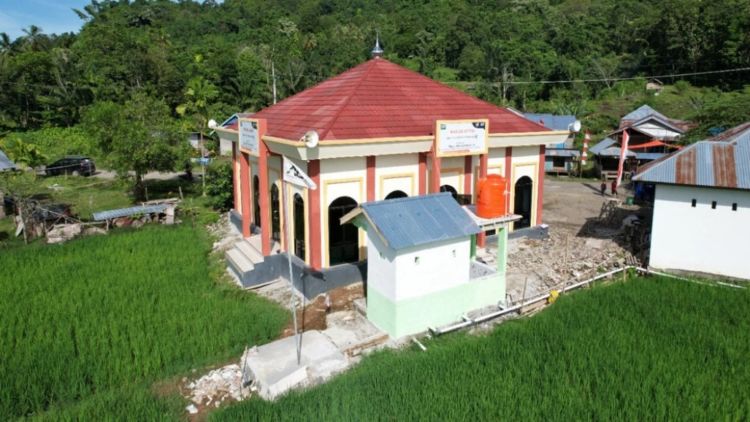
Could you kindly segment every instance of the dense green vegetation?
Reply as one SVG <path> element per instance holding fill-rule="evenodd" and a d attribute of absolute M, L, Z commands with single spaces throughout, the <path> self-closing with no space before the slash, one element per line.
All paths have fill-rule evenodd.
<path fill-rule="evenodd" d="M 265 342 L 277 336 L 287 319 L 285 312 L 267 301 L 217 280 L 225 268 L 209 260 L 210 243 L 200 231 L 185 224 L 171 227 L 154 227 L 83 239 L 57 246 L 32 245 L 0 252 L 0 327 L 0 350 L 4 351 L 0 364 L 0 416 L 4 420 L 30 415 L 53 419 L 105 420 L 155 420 L 167 417 L 175 419 L 183 412 L 183 401 L 157 389 L 156 384 L 238 355 L 245 346 Z"/>
<path fill-rule="evenodd" d="M 617 97 L 627 110 L 649 99 L 641 94 L 646 80 L 617 83 L 615 79 L 750 67 L 750 4 L 743 0 L 625 0 L 503 0 L 499 1 L 321 0 L 229 0 L 223 1 L 101 0 L 76 11 L 85 22 L 79 34 L 47 35 L 42 28 L 31 27 L 15 41 L 4 35 L 0 42 L 0 133 L 55 127 L 72 127 L 110 115 L 119 108 L 138 111 L 145 104 L 159 115 L 144 127 L 134 127 L 129 134 L 158 133 L 162 139 L 172 137 L 174 127 L 163 120 L 165 109 L 170 119 L 181 119 L 180 131 L 204 131 L 207 118 L 220 119 L 240 110 L 257 110 L 272 103 L 272 74 L 276 76 L 279 98 L 284 98 L 368 59 L 376 31 L 380 32 L 387 58 L 499 104 L 511 105 L 523 110 L 573 113 L 590 119 L 595 130 L 611 129 L 608 102 Z M 679 95 L 676 118 L 697 118 L 702 125 L 700 137 L 706 127 L 732 125 L 749 118 L 747 107 L 730 107 L 750 97 L 742 87 L 750 82 L 750 71 L 660 79 L 669 85 L 680 80 L 703 89 L 698 95 Z M 90 138 L 83 143 L 75 130 L 66 134 L 50 132 L 32 136 L 49 156 L 65 152 L 95 153 L 118 144 L 102 137 L 107 124 L 94 125 L 84 125 Z M 134 169 L 141 165 L 181 167 L 181 159 L 135 157 L 138 163 L 113 162 Z M 598 82 L 541 84 L 534 81 L 582 80 Z M 50 144 L 66 135 L 63 148 Z M 128 157 L 128 149 L 119 149 L 121 158 Z"/>
<path fill-rule="evenodd" d="M 648 278 L 601 286 L 562 297 L 554 306 L 533 317 L 504 323 L 486 336 L 452 335 L 427 343 L 428 351 L 381 352 L 364 360 L 358 367 L 324 385 L 305 392 L 295 392 L 273 403 L 252 399 L 212 414 L 216 420 L 643 420 L 743 420 L 750 417 L 750 400 L 746 392 L 750 376 L 750 295 L 749 291 L 656 278 Z"/>

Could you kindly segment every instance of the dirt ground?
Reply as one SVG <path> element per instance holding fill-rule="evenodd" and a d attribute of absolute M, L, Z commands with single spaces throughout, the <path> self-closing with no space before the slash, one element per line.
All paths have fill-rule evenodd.
<path fill-rule="evenodd" d="M 628 229 L 623 226 L 623 220 L 631 215 L 646 215 L 649 211 L 638 206 L 628 206 L 621 203 L 633 192 L 624 187 L 619 188 L 619 198 L 611 197 L 608 187 L 606 196 L 601 196 L 598 181 L 558 178 L 546 178 L 543 199 L 543 223 L 548 225 L 548 239 L 520 238 L 509 240 L 508 266 L 506 279 L 508 296 L 506 300 L 513 303 L 545 293 L 551 289 L 560 289 L 567 283 L 584 280 L 602 272 L 627 265 L 638 264 L 638 256 L 627 233 Z M 599 219 L 605 202 L 614 209 L 605 220 Z M 490 246 L 489 261 L 493 259 L 494 251 Z"/>

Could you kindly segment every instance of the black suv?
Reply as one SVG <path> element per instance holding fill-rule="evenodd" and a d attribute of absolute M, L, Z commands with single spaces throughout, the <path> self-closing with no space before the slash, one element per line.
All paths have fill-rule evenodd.
<path fill-rule="evenodd" d="M 89 176 L 95 174 L 96 170 L 95 164 L 89 157 L 83 156 L 67 156 L 46 166 L 45 170 L 46 176 L 52 176 L 66 174 Z"/>

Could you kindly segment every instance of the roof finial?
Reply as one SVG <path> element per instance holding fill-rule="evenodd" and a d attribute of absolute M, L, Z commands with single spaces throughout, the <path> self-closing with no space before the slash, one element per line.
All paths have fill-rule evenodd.
<path fill-rule="evenodd" d="M 374 47 L 371 52 L 372 58 L 377 58 L 382 57 L 384 51 L 383 50 L 380 45 L 379 40 L 379 32 L 380 31 L 376 32 L 376 42 Z"/>

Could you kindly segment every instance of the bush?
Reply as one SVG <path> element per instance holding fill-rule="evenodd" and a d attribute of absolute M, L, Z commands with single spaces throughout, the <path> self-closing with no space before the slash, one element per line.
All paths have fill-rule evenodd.
<path fill-rule="evenodd" d="M 35 146 L 44 156 L 50 160 L 55 160 L 66 155 L 87 155 L 98 159 L 98 149 L 94 140 L 90 137 L 79 127 L 71 127 L 69 128 L 46 128 L 34 131 L 10 133 L 5 139 L 6 142 L 20 142 L 24 144 Z"/>
<path fill-rule="evenodd" d="M 206 176 L 206 191 L 210 198 L 209 204 L 215 209 L 222 211 L 227 211 L 233 207 L 233 183 L 232 166 L 231 162 L 220 160 L 213 163 L 207 167 Z"/>

